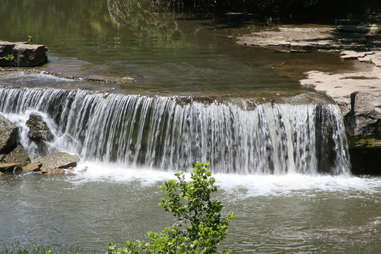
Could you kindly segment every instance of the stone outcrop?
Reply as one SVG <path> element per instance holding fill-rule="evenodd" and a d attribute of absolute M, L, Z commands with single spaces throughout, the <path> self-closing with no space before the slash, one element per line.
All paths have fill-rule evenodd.
<path fill-rule="evenodd" d="M 37 114 L 31 114 L 26 124 L 29 128 L 29 130 L 28 137 L 37 144 L 38 150 L 41 155 L 46 155 L 48 149 L 47 148 L 47 142 L 51 142 L 54 138 L 53 134 L 51 132 L 46 123 L 43 119 L 41 115 Z"/>
<path fill-rule="evenodd" d="M 6 154 L 10 152 L 17 146 L 18 138 L 18 130 L 15 124 L 14 124 L 10 121 L 0 114 L 0 154 Z"/>
<path fill-rule="evenodd" d="M 328 50 L 329 49 L 340 49 L 343 47 L 334 41 L 334 34 L 335 28 L 330 26 L 322 27 L 302 27 L 280 26 L 275 29 L 256 32 L 238 37 L 237 43 L 241 45 L 250 46 L 255 46 L 273 48 L 282 51 L 298 52 L 307 50 L 322 49 Z"/>
<path fill-rule="evenodd" d="M 0 41 L 0 67 L 27 67 L 40 66 L 48 62 L 47 53 L 48 49 L 43 45 L 39 45 L 29 44 L 22 42 L 12 42 Z"/>
<path fill-rule="evenodd" d="M 66 173 L 64 169 L 69 169 L 74 167 L 77 166 L 79 159 L 78 157 L 67 153 L 60 152 L 56 153 L 50 154 L 49 155 L 36 159 L 34 162 L 42 164 L 40 169 L 41 173 L 46 174 L 62 174 Z"/>
<path fill-rule="evenodd" d="M 381 90 L 370 92 L 356 92 L 351 94 L 351 111 L 345 116 L 345 120 L 347 129 L 347 133 L 352 137 L 372 137 L 381 138 Z"/>
<path fill-rule="evenodd" d="M 365 51 L 376 48 L 381 47 L 381 31 L 378 25 L 372 24 L 368 25 L 350 25 L 328 26 L 294 26 L 284 25 L 266 30 L 254 32 L 250 34 L 239 36 L 237 39 L 237 43 L 241 45 L 271 48 L 283 52 L 304 52 L 314 50 L 358 50 Z"/>
<path fill-rule="evenodd" d="M 0 157 L 0 162 L 9 163 L 16 162 L 22 165 L 23 166 L 31 162 L 28 154 L 26 150 L 20 145 L 19 145 L 10 152 L 11 153 L 5 154 L 3 155 L 1 159 Z"/>

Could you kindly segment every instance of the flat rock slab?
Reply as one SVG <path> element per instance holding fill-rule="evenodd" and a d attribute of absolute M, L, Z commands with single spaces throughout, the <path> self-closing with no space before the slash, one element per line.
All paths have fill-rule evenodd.
<path fill-rule="evenodd" d="M 281 26 L 276 29 L 268 31 L 261 31 L 238 37 L 237 43 L 242 45 L 251 46 L 255 46 L 277 48 L 287 48 L 307 50 L 316 49 L 326 49 L 324 50 L 332 49 L 336 50 L 342 48 L 342 46 L 334 41 L 334 37 L 335 27 L 297 27 Z"/>
<path fill-rule="evenodd" d="M 300 84 L 305 87 L 314 89 L 325 93 L 337 102 L 341 108 L 343 115 L 348 114 L 351 109 L 351 94 L 358 92 L 379 94 L 381 90 L 381 70 L 379 67 L 371 66 L 369 71 L 363 71 L 344 73 L 335 74 L 317 71 L 311 71 L 306 73 L 307 77 L 299 82 Z"/>
<path fill-rule="evenodd" d="M 47 52 L 48 50 L 46 46 L 42 45 L 33 44 L 29 44 L 22 42 L 14 42 L 0 41 L 0 67 L 29 67 L 40 66 L 48 62 Z"/>
<path fill-rule="evenodd" d="M 33 172 L 40 171 L 40 169 L 42 165 L 42 164 L 38 162 L 33 162 L 35 163 L 30 163 L 27 165 L 23 167 L 22 166 L 23 171 L 28 172 Z"/>
<path fill-rule="evenodd" d="M 41 163 L 42 165 L 40 169 L 42 173 L 48 173 L 54 169 L 64 169 L 71 168 L 76 166 L 79 160 L 77 156 L 66 153 L 60 152 L 51 154 L 48 155 L 37 159 L 33 162 Z"/>
<path fill-rule="evenodd" d="M 272 29 L 255 32 L 237 37 L 237 43 L 241 45 L 271 48 L 284 52 L 304 52 L 314 50 L 336 51 L 341 50 L 362 50 L 376 47 L 380 45 L 379 41 L 380 30 L 378 25 L 372 24 L 371 25 L 355 26 L 350 25 L 340 26 L 307 26 L 282 25 Z"/>

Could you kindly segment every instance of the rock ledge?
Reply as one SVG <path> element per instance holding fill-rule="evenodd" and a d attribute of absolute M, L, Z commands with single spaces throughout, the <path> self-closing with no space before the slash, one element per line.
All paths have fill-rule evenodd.
<path fill-rule="evenodd" d="M 47 52 L 48 50 L 46 46 L 42 45 L 29 44 L 22 42 L 14 42 L 0 41 L 0 67 L 29 67 L 40 66 L 48 62 Z"/>

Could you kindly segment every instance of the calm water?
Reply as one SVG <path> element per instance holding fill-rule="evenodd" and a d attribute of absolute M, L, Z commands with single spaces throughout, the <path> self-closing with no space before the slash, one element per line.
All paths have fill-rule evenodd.
<path fill-rule="evenodd" d="M 124 0 L 56 0 L 52 1 L 44 0 L 3 0 L 0 9 L 0 39 L 12 41 L 25 41 L 28 35 L 32 35 L 34 42 L 46 44 L 50 50 L 50 63 L 40 69 L 68 74 L 101 75 L 108 77 L 123 77 L 130 76 L 136 78 L 137 82 L 133 84 L 116 86 L 116 89 L 129 93 L 206 95 L 273 96 L 277 94 L 298 94 L 307 91 L 300 88 L 294 77 L 300 77 L 302 71 L 315 69 L 314 65 L 325 62 L 321 68 L 326 69 L 348 68 L 350 64 L 342 63 L 334 56 L 325 54 L 299 55 L 280 54 L 267 50 L 239 47 L 226 37 L 231 33 L 229 29 L 216 28 L 207 21 L 186 21 L 172 17 L 153 17 L 145 15 L 131 15 L 128 19 L 109 3 L 116 2 L 128 2 Z M 15 83 L 13 79 L 10 83 Z"/>
<path fill-rule="evenodd" d="M 268 50 L 238 47 L 226 37 L 230 29 L 215 28 L 206 21 L 187 21 L 161 17 L 155 18 L 150 16 L 140 19 L 133 15 L 125 19 L 126 14 L 110 7 L 110 0 L 1 0 L 0 11 L 0 39 L 9 41 L 26 40 L 28 34 L 32 35 L 35 42 L 46 44 L 49 48 L 50 63 L 37 70 L 89 76 L 94 75 L 122 78 L 128 76 L 136 78 L 136 82 L 128 85 L 114 84 L 108 87 L 118 92 L 151 94 L 248 96 L 252 97 L 294 95 L 311 91 L 300 89 L 297 81 L 304 71 L 313 69 L 334 71 L 352 67 L 350 62 L 343 63 L 333 55 L 321 54 L 294 55 L 275 53 Z M 46 177 L 27 175 L 18 177 L 0 178 L 0 247 L 17 242 L 27 246 L 35 242 L 66 250 L 79 249 L 85 252 L 98 250 L 102 254 L 108 242 L 115 241 L 121 244 L 128 239 L 144 239 L 146 230 L 158 231 L 173 222 L 173 218 L 163 212 L 157 205 L 161 196 L 159 188 L 163 181 L 172 178 L 172 173 L 128 168 L 116 165 L 101 165 L 90 162 L 82 162 L 74 176 Z M 227 204 L 227 212 L 235 212 L 238 216 L 232 223 L 230 233 L 223 245 L 239 253 L 379 253 L 381 248 L 381 179 L 372 177 L 367 178 L 289 175 L 283 176 L 250 176 L 216 175 L 221 191 L 218 196 Z M 40 75 L 26 75 L 21 72 L 12 75 L 0 73 L 0 85 L 5 86 L 39 86 L 99 88 L 100 84 L 81 82 L 69 82 Z M 86 173 L 79 172 L 85 167 L 89 168 Z"/>

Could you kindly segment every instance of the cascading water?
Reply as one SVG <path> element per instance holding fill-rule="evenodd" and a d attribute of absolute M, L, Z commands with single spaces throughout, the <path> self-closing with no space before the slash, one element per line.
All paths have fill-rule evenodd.
<path fill-rule="evenodd" d="M 24 115 L 35 111 L 42 113 L 56 137 L 52 148 L 74 152 L 80 155 L 83 159 L 122 163 L 128 166 L 168 169 L 188 169 L 197 161 L 210 162 L 214 171 L 223 173 L 272 174 L 300 173 L 307 174 L 327 173 L 334 174 L 349 173 L 349 162 L 346 138 L 342 119 L 339 108 L 333 105 L 310 105 L 264 104 L 258 106 L 253 110 L 244 109 L 230 103 L 222 103 L 214 102 L 206 104 L 189 100 L 181 102 L 181 98 L 171 97 L 149 97 L 134 95 L 101 94 L 78 90 L 0 88 L 0 110 L 3 114 Z"/>

